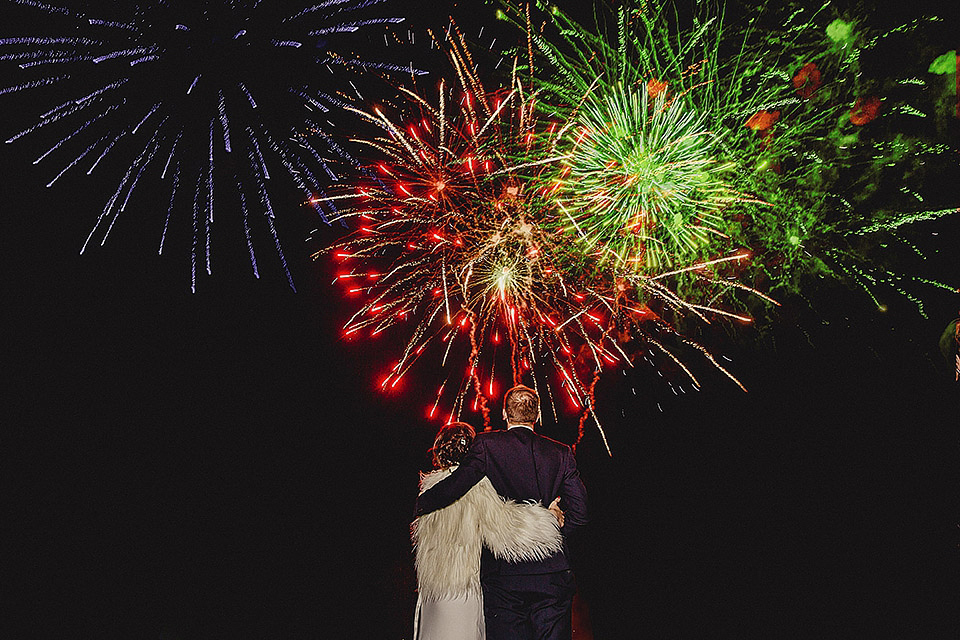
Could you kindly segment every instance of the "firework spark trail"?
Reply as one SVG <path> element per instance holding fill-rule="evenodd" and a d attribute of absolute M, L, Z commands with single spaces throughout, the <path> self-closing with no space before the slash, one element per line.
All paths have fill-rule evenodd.
<path fill-rule="evenodd" d="M 178 163 L 174 170 L 170 198 L 158 249 L 158 255 L 162 255 L 166 238 L 176 199 L 177 191 L 179 186 L 180 174 L 180 168 Z M 165 166 L 164 172 L 167 172 Z"/>
<path fill-rule="evenodd" d="M 247 244 L 248 252 L 254 276 L 259 279 L 259 271 L 257 265 L 254 247 L 249 224 L 249 212 L 243 190 L 243 185 L 238 183 L 238 193 L 240 197 L 241 208 L 243 216 L 244 232 Z"/>
<path fill-rule="evenodd" d="M 891 220 L 880 221 L 865 227 L 851 231 L 848 235 L 863 235 L 883 231 L 891 231 L 900 227 L 914 224 L 919 222 L 936 220 L 943 217 L 960 213 L 960 208 L 954 207 L 946 209 L 904 214 Z"/>
<path fill-rule="evenodd" d="M 398 72 L 411 70 L 413 65 L 357 59 L 324 49 L 327 38 L 402 22 L 403 18 L 359 16 L 357 12 L 380 3 L 372 0 L 340 0 L 312 5 L 280 16 L 257 1 L 224 3 L 219 12 L 197 14 L 188 3 L 148 2 L 115 7 L 112 15 L 92 15 L 84 4 L 64 2 L 63 6 L 27 0 L 13 1 L 44 16 L 57 15 L 58 24 L 72 24 L 79 35 L 55 37 L 28 34 L 0 39 L 0 64 L 14 66 L 25 79 L 0 86 L 0 95 L 27 94 L 51 87 L 71 97 L 6 139 L 8 144 L 49 131 L 57 138 L 34 163 L 54 163 L 69 153 L 48 184 L 50 188 L 87 159 L 94 159 L 88 171 L 114 171 L 113 160 L 127 153 L 132 158 L 83 245 L 84 251 L 96 233 L 104 233 L 101 246 L 136 194 L 158 187 L 169 192 L 160 243 L 161 254 L 177 237 L 180 175 L 204 175 L 196 187 L 205 191 L 193 199 L 205 212 L 204 230 L 194 229 L 193 262 L 203 244 L 205 271 L 211 272 L 213 214 L 216 202 L 218 218 L 236 210 L 248 249 L 265 235 L 277 249 L 279 264 L 289 282 L 292 278 L 281 250 L 280 231 L 266 190 L 276 190 L 278 174 L 293 183 L 307 202 L 338 177 L 339 164 L 357 165 L 355 158 L 316 123 L 310 123 L 312 140 L 298 133 L 299 121 L 277 128 L 273 119 L 290 100 L 326 112 L 349 104 L 334 75 L 329 87 L 285 87 L 278 73 L 266 76 L 258 70 L 266 64 L 288 68 L 299 63 L 308 79 L 318 66 Z M 262 26 L 273 22 L 283 31 L 231 29 L 237 18 Z M 251 163 L 240 171 L 217 168 L 229 156 Z M 241 189 L 254 180 L 260 193 L 250 199 Z M 325 223 L 332 211 L 311 204 Z M 197 291 L 196 271 L 193 267 L 190 290 Z M 251 252 L 255 275 L 261 273 Z M 53 67 L 67 73 L 50 74 Z"/>
<path fill-rule="evenodd" d="M 66 56 L 68 55 L 58 56 L 54 55 L 54 57 L 36 60 L 18 65 L 20 69 L 26 69 L 37 66 L 47 64 L 58 64 L 85 61 L 91 61 L 94 59 L 89 56 Z"/>
<path fill-rule="evenodd" d="M 70 14 L 69 10 L 64 8 L 39 2 L 35 0 L 11 0 L 15 4 L 33 7 L 50 13 L 60 13 L 66 15 Z"/>
<path fill-rule="evenodd" d="M 108 154 L 114 147 L 119 140 L 130 133 L 129 129 L 125 129 L 115 136 L 104 148 L 104 149 L 95 161 L 91 165 L 89 169 L 87 170 L 86 175 L 91 175 L 95 170 L 99 164 Z"/>
<path fill-rule="evenodd" d="M 196 186 L 193 192 L 192 224 L 191 261 L 191 292 L 196 293 L 198 253 L 198 246 L 200 234 L 200 199 L 202 191 L 202 186 L 203 178 L 202 174 L 198 174 Z"/>

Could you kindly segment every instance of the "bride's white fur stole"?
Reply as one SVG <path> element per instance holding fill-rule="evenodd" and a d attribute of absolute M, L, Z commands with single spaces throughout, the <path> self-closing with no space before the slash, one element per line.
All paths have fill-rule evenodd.
<path fill-rule="evenodd" d="M 434 599 L 453 598 L 480 591 L 479 572 L 481 545 L 485 545 L 498 558 L 513 562 L 541 560 L 561 551 L 562 539 L 555 516 L 539 503 L 520 503 L 499 497 L 487 477 L 483 479 L 463 497 L 447 507 L 419 517 L 411 526 L 419 588 L 421 597 Z M 437 470 L 421 477 L 421 493 L 450 475 L 451 470 Z"/>

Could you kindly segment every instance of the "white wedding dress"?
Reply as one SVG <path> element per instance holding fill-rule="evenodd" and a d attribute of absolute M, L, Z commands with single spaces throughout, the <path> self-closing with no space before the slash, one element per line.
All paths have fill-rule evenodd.
<path fill-rule="evenodd" d="M 482 595 L 470 593 L 456 598 L 425 599 L 419 598 L 415 618 L 414 640 L 485 640 L 485 625 L 483 611 Z"/>

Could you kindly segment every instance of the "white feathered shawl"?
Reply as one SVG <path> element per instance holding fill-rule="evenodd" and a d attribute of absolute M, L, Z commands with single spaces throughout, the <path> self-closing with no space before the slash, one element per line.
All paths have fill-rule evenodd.
<path fill-rule="evenodd" d="M 481 545 L 486 545 L 497 558 L 513 562 L 541 560 L 561 551 L 562 539 L 555 516 L 539 503 L 520 503 L 500 497 L 485 476 L 461 498 L 449 506 L 419 517 L 411 525 L 420 597 L 435 599 L 460 597 L 469 593 L 480 593 L 479 572 Z M 421 493 L 450 475 L 452 470 L 437 470 L 421 477 Z"/>

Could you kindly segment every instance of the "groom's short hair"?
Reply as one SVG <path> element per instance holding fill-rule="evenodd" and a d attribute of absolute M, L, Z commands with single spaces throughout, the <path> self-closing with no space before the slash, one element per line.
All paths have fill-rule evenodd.
<path fill-rule="evenodd" d="M 538 420 L 540 411 L 538 394 L 532 389 L 523 385 L 518 385 L 507 391 L 504 398 L 504 408 L 508 424 L 534 425 Z"/>

